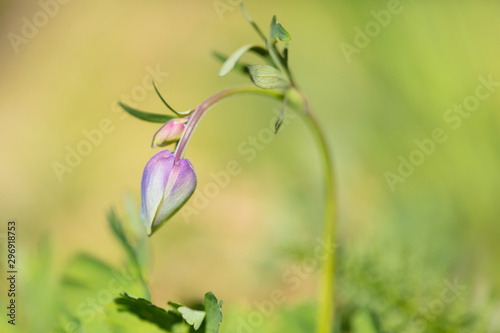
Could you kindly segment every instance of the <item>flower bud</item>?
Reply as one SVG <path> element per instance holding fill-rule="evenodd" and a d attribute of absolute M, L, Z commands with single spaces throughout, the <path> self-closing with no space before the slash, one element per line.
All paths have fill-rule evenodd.
<path fill-rule="evenodd" d="M 184 132 L 188 118 L 176 118 L 170 120 L 161 126 L 157 132 L 154 135 L 152 142 L 152 146 L 153 148 L 166 146 L 179 140 Z"/>
<path fill-rule="evenodd" d="M 197 179 L 196 174 L 193 167 L 188 159 L 181 159 L 176 161 L 173 154 L 168 150 L 162 150 L 152 157 L 147 163 L 143 174 L 141 188 L 141 216 L 146 227 L 149 236 L 162 224 L 174 215 L 185 203 L 193 193 L 196 187 Z"/>

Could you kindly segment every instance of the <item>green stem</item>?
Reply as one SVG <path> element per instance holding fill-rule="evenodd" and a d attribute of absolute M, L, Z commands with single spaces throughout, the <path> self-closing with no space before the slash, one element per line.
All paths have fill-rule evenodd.
<path fill-rule="evenodd" d="M 334 303 L 335 295 L 335 269 L 336 231 L 336 218 L 335 207 L 336 201 L 333 160 L 326 136 L 318 120 L 312 111 L 308 100 L 305 94 L 298 90 L 303 102 L 305 119 L 314 135 L 320 151 L 322 158 L 324 178 L 324 193 L 325 197 L 324 210 L 323 240 L 325 244 L 333 244 L 324 263 L 322 269 L 320 290 L 319 288 L 320 309 L 318 315 L 317 333 L 329 333 L 333 332 L 334 317 L 335 309 Z"/>
<path fill-rule="evenodd" d="M 324 215 L 324 227 L 323 240 L 324 244 L 333 244 L 324 263 L 322 268 L 321 281 L 319 292 L 319 308 L 317 329 L 317 333 L 329 333 L 333 332 L 334 314 L 335 256 L 336 228 L 335 213 L 335 204 L 336 200 L 332 158 L 326 137 L 318 121 L 313 113 L 306 95 L 301 91 L 295 87 L 291 87 L 288 93 L 295 91 L 300 97 L 289 95 L 288 104 L 297 109 L 303 109 L 303 115 L 313 134 L 319 147 L 322 158 L 324 177 L 324 192 L 325 196 Z M 280 100 L 284 100 L 285 94 L 279 91 L 271 89 L 263 89 L 253 86 L 238 86 L 223 90 L 210 97 L 198 106 L 192 114 L 188 123 L 185 131 L 176 148 L 175 155 L 175 159 L 178 160 L 183 157 L 187 144 L 191 136 L 202 117 L 212 106 L 223 99 L 233 95 L 250 93 L 264 95 Z"/>

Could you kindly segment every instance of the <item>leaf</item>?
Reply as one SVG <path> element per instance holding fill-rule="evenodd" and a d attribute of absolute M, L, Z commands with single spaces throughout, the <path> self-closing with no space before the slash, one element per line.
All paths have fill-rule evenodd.
<path fill-rule="evenodd" d="M 277 38 L 281 41 L 286 42 L 290 41 L 291 37 L 289 33 L 284 29 L 282 25 L 278 23 L 277 25 L 276 21 L 277 19 L 276 15 L 274 15 L 271 24 L 271 33 L 270 31 L 271 40 L 273 41 Z"/>
<path fill-rule="evenodd" d="M 162 96 L 158 90 L 154 81 L 153 79 L 152 82 L 155 91 L 159 97 L 166 107 L 176 114 L 178 114 L 179 116 L 180 113 L 174 110 L 166 101 Z"/>
<path fill-rule="evenodd" d="M 206 316 L 205 333 L 218 333 L 220 324 L 223 318 L 221 309 L 222 305 L 222 301 L 218 302 L 217 298 L 215 296 L 212 292 L 205 293 L 205 310 Z"/>
<path fill-rule="evenodd" d="M 269 66 L 257 65 L 249 66 L 249 68 L 252 80 L 256 86 L 264 89 L 281 88 L 285 87 L 289 84 L 287 80 L 279 70 L 273 67 Z"/>
<path fill-rule="evenodd" d="M 286 43 L 283 51 L 283 59 L 284 57 L 285 66 L 288 67 L 288 53 L 289 43 Z"/>
<path fill-rule="evenodd" d="M 137 258 L 136 253 L 133 246 L 127 236 L 123 227 L 122 221 L 117 216 L 113 207 L 108 213 L 107 220 L 108 218 L 109 225 L 115 237 L 117 238 L 129 257 L 130 261 L 137 262 Z"/>
<path fill-rule="evenodd" d="M 241 57 L 246 53 L 250 51 L 254 52 L 260 55 L 264 56 L 268 55 L 268 51 L 264 48 L 257 45 L 250 44 L 244 46 L 240 48 L 231 55 L 224 63 L 219 73 L 220 77 L 227 75 L 235 66 Z"/>
<path fill-rule="evenodd" d="M 117 103 L 128 113 L 133 116 L 142 120 L 155 123 L 164 123 L 172 119 L 177 118 L 174 116 L 166 115 L 149 113 L 141 111 L 138 110 L 126 105 L 121 102 Z"/>
<path fill-rule="evenodd" d="M 123 226 L 122 220 L 118 218 L 113 208 L 108 213 L 108 221 L 111 229 L 113 233 L 118 240 L 125 251 L 128 257 L 128 261 L 134 269 L 136 277 L 141 281 L 144 287 L 144 291 L 146 298 L 150 299 L 150 292 L 148 287 L 146 281 L 145 273 L 146 269 L 141 263 L 140 253 L 136 245 L 137 241 L 133 242 L 127 234 Z"/>
<path fill-rule="evenodd" d="M 187 307 L 183 306 L 177 308 L 177 311 L 182 314 L 182 316 L 184 319 L 188 324 L 193 326 L 195 330 L 198 330 L 202 323 L 205 317 L 205 313 L 206 312 L 202 311 L 193 310 Z"/>
<path fill-rule="evenodd" d="M 286 110 L 288 98 L 288 94 L 285 94 L 284 100 L 283 103 L 280 114 L 279 115 L 275 124 L 275 133 L 276 135 L 278 131 L 282 124 L 283 118 L 284 120 L 284 115 Z"/>
<path fill-rule="evenodd" d="M 155 305 L 149 301 L 143 298 L 138 298 L 131 296 L 124 292 L 120 297 L 115 299 L 115 303 L 119 306 L 119 311 L 126 311 L 135 315 L 141 319 L 154 324 L 168 332 L 173 332 L 175 325 L 182 324 L 184 321 L 181 315 L 170 310 L 168 311 Z"/>
<path fill-rule="evenodd" d="M 155 83 L 153 79 L 152 84 L 153 86 L 155 91 L 161 100 L 167 108 L 176 114 L 180 116 L 184 116 L 188 115 L 194 111 L 194 109 L 191 109 L 187 111 L 183 112 L 179 112 L 173 109 L 166 101 L 162 96 L 157 88 Z"/>
<path fill-rule="evenodd" d="M 248 66 L 250 66 L 250 65 L 245 63 L 237 62 L 234 67 L 233 70 L 237 71 L 244 74 L 249 74 L 249 71 Z M 215 58 L 224 63 L 225 62 L 230 58 L 216 51 L 213 51 L 212 54 Z"/>

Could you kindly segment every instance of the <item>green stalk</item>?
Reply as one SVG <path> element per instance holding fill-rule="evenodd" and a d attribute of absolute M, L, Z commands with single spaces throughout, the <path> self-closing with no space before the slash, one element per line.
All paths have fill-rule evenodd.
<path fill-rule="evenodd" d="M 323 239 L 325 244 L 335 244 L 336 238 L 335 204 L 336 200 L 335 193 L 335 187 L 333 169 L 333 161 L 326 137 L 318 121 L 313 113 L 306 95 L 301 91 L 295 87 L 290 87 L 288 93 L 296 92 L 298 94 L 289 94 L 288 104 L 297 109 L 303 109 L 303 116 L 314 136 L 322 157 L 323 170 L 324 174 L 324 193 L 325 197 L 324 214 L 324 226 Z M 253 86 L 238 86 L 223 90 L 210 97 L 198 106 L 192 114 L 185 131 L 176 148 L 175 155 L 176 160 L 182 158 L 189 140 L 199 122 L 204 114 L 215 104 L 225 98 L 236 95 L 250 93 L 264 95 L 280 100 L 285 99 L 285 94 L 281 91 L 270 89 L 263 89 Z M 334 314 L 335 259 L 335 245 L 330 250 L 322 268 L 320 289 L 319 290 L 319 309 L 317 323 L 317 333 L 329 333 L 333 332 Z"/>
<path fill-rule="evenodd" d="M 312 111 L 308 100 L 304 93 L 298 91 L 302 98 L 304 109 L 304 114 L 305 120 L 314 136 L 321 153 L 322 159 L 324 178 L 324 193 L 325 197 L 324 210 L 323 240 L 327 244 L 334 244 L 325 261 L 322 268 L 320 289 L 319 290 L 320 308 L 317 321 L 317 333 L 329 333 L 333 332 L 334 317 L 335 309 L 334 303 L 335 295 L 335 275 L 336 227 L 336 218 L 335 209 L 336 201 L 333 160 L 326 136 L 318 120 Z"/>

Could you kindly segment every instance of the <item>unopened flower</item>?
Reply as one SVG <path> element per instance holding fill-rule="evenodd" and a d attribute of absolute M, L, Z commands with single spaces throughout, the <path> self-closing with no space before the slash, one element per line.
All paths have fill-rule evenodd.
<path fill-rule="evenodd" d="M 166 146 L 179 140 L 184 132 L 188 118 L 177 118 L 170 120 L 161 126 L 159 130 L 155 133 L 152 142 L 152 146 L 153 148 Z"/>
<path fill-rule="evenodd" d="M 188 159 L 183 159 L 175 160 L 174 155 L 168 150 L 162 150 L 152 157 L 147 163 L 143 174 L 141 188 L 141 216 L 146 227 L 148 235 L 150 235 L 179 210 L 191 196 L 196 188 L 197 178 L 193 167 Z"/>

